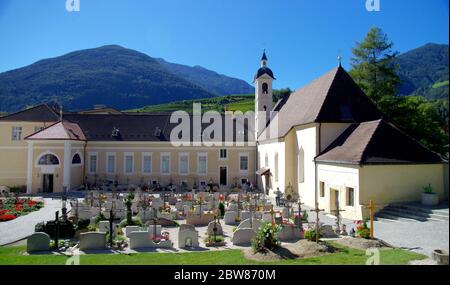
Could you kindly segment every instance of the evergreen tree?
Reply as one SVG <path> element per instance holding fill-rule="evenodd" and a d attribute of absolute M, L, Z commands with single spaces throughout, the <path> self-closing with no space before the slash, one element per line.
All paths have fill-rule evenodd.
<path fill-rule="evenodd" d="M 382 30 L 376 27 L 372 27 L 362 42 L 358 42 L 352 51 L 353 55 L 351 62 L 352 69 L 349 73 L 355 81 L 362 89 L 373 101 L 384 115 L 386 119 L 392 122 L 402 129 L 408 134 L 429 148 L 448 157 L 448 123 L 446 117 L 448 118 L 448 105 L 447 108 L 438 102 L 429 101 L 422 97 L 403 97 L 397 96 L 397 88 L 400 82 L 400 78 L 397 74 L 397 66 L 395 63 L 397 52 L 393 50 L 393 44 Z"/>
<path fill-rule="evenodd" d="M 352 51 L 353 55 L 351 62 L 352 69 L 350 73 L 353 78 L 356 82 L 363 90 L 378 106 L 388 117 L 391 112 L 392 101 L 396 101 L 396 89 L 401 80 L 396 72 L 397 68 L 394 62 L 399 52 L 393 51 L 393 44 L 382 30 L 376 27 L 372 27 L 369 31 L 365 38 L 362 42 L 358 42 L 356 46 Z"/>

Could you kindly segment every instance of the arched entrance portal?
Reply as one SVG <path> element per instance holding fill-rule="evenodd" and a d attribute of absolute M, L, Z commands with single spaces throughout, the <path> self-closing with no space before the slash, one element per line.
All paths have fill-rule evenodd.
<path fill-rule="evenodd" d="M 37 161 L 37 167 L 39 167 L 41 171 L 42 175 L 42 191 L 45 193 L 52 193 L 54 190 L 54 168 L 60 165 L 60 161 L 57 156 L 51 153 L 45 153 L 41 155 Z"/>

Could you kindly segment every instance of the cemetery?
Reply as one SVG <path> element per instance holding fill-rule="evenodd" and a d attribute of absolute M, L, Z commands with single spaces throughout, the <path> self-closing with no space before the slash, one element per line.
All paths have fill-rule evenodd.
<path fill-rule="evenodd" d="M 334 225 L 324 224 L 319 219 L 319 214 L 323 209 L 303 209 L 300 198 L 287 197 L 283 206 L 276 206 L 263 192 L 248 192 L 235 189 L 228 191 L 166 192 L 131 187 L 125 190 L 102 191 L 98 190 L 84 191 L 82 198 L 70 197 L 65 192 L 61 198 L 61 209 L 55 212 L 54 219 L 37 223 L 35 227 L 35 233 L 26 238 L 26 247 L 18 258 L 34 258 L 38 256 L 56 261 L 78 255 L 88 262 L 126 264 L 129 254 L 137 259 L 146 258 L 145 264 L 159 259 L 179 263 L 179 256 L 192 257 L 187 264 L 195 264 L 213 256 L 218 256 L 216 262 L 228 264 L 239 264 L 244 260 L 246 264 L 292 262 L 296 264 L 308 263 L 308 258 L 323 258 L 325 262 L 337 256 L 346 256 L 349 248 L 357 256 L 356 252 L 372 247 L 383 249 L 383 254 L 396 255 L 401 251 L 403 259 L 421 259 L 423 256 L 391 248 L 380 241 L 371 239 L 371 232 L 366 221 L 355 221 L 354 227 L 349 232 L 341 221 L 339 205 L 336 205 L 336 217 Z M 0 252 L 5 251 L 5 247 L 0 247 Z"/>

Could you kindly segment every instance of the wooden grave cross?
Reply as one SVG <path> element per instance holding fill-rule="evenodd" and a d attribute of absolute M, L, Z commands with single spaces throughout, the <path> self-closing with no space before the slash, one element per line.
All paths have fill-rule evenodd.
<path fill-rule="evenodd" d="M 374 219 L 374 209 L 380 206 L 374 204 L 373 200 L 370 200 L 368 205 L 361 205 L 364 207 L 369 209 L 370 213 L 370 237 L 373 241 L 374 237 L 374 223 L 373 225 Z"/>
<path fill-rule="evenodd" d="M 302 230 L 303 227 L 301 213 L 302 215 L 302 212 L 301 205 L 305 204 L 301 202 L 301 198 L 299 195 L 298 200 L 298 214 L 299 212 L 298 217 L 299 220 L 298 225 L 300 230 Z"/>
<path fill-rule="evenodd" d="M 319 235 L 320 227 L 319 223 L 320 223 L 319 217 L 319 213 L 322 211 L 324 211 L 324 209 L 320 209 L 318 204 L 316 201 L 315 206 L 315 208 L 309 211 L 317 213 L 316 214 L 316 243 L 318 243 L 319 239 Z"/>
<path fill-rule="evenodd" d="M 341 220 L 340 212 L 342 212 L 346 210 L 341 210 L 340 207 L 339 200 L 336 200 L 335 205 L 336 208 L 333 210 L 330 211 L 336 215 L 336 225 L 338 233 L 339 235 L 340 231 L 341 227 L 340 228 Z"/>

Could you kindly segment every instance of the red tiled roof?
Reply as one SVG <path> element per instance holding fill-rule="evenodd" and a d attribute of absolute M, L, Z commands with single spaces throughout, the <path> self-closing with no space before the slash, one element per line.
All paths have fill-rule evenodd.
<path fill-rule="evenodd" d="M 32 140 L 72 140 L 85 141 L 86 137 L 81 129 L 77 124 L 65 121 L 61 121 L 52 125 L 29 136 L 25 139 Z"/>

